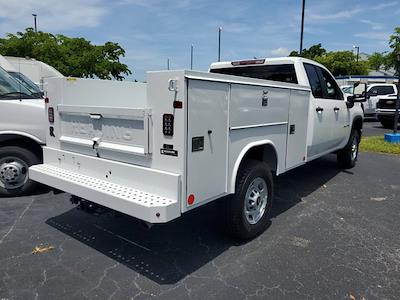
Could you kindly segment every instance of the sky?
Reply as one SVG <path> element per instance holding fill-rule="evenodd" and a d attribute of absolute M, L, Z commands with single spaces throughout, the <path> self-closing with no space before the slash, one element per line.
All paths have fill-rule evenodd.
<path fill-rule="evenodd" d="M 96 44 L 102 44 L 107 41 L 118 42 L 126 51 L 126 55 L 122 60 L 133 72 L 129 79 L 146 80 L 146 71 L 166 69 L 168 57 L 171 69 L 190 69 L 190 48 L 193 43 L 194 49 L 194 69 L 206 71 L 211 63 L 218 59 L 218 28 L 222 26 L 221 51 L 221 60 L 249 59 L 255 57 L 272 57 L 287 56 L 290 50 L 299 50 L 301 14 L 301 0 L 237 0 L 180 0 L 69 0 L 65 1 L 47 0 L 0 0 L 0 37 L 23 30 L 27 27 L 33 27 L 32 13 L 37 14 L 38 30 L 75 37 L 83 37 Z M 389 50 L 388 40 L 395 27 L 400 26 L 400 0 L 329 0 L 306 0 L 304 39 L 304 48 L 320 42 L 327 51 L 346 50 L 353 50 L 353 45 L 360 46 L 360 52 L 371 53 L 376 51 L 381 52 Z"/>

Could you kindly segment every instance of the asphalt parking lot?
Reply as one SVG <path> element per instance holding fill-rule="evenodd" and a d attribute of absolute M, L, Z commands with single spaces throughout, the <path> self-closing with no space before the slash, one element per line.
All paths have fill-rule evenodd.
<path fill-rule="evenodd" d="M 0 299 L 145 299 L 157 297 L 163 299 L 260 299 L 398 299 L 400 295 L 400 185 L 399 181 L 400 161 L 397 156 L 361 153 L 358 164 L 353 170 L 344 171 L 338 170 L 334 155 L 325 157 L 290 172 L 277 179 L 276 198 L 270 226 L 264 234 L 246 244 L 238 244 L 225 237 L 216 205 L 211 204 L 168 224 L 146 230 L 136 221 L 127 217 L 116 217 L 109 213 L 96 216 L 87 214 L 71 205 L 67 193 L 55 194 L 45 190 L 35 196 L 0 199 Z M 35 246 L 54 247 L 47 252 L 31 254 Z"/>
<path fill-rule="evenodd" d="M 366 118 L 365 120 L 364 118 L 363 132 L 363 136 L 373 136 L 382 135 L 382 137 L 385 133 L 389 133 L 393 131 L 392 130 L 383 128 L 383 127 L 380 122 L 379 122 L 374 118 Z M 400 130 L 400 125 L 399 128 Z"/>

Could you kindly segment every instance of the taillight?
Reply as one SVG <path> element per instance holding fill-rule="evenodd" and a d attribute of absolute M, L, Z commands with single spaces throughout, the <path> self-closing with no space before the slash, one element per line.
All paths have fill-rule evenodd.
<path fill-rule="evenodd" d="M 48 107 L 48 120 L 50 123 L 54 123 L 54 108 L 52 107 Z"/>
<path fill-rule="evenodd" d="M 173 136 L 174 130 L 174 115 L 170 114 L 164 114 L 163 117 L 163 134 L 167 136 Z"/>

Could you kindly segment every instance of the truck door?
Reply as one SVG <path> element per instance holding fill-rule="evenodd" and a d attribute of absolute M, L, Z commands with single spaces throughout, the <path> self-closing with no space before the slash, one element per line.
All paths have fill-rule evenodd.
<path fill-rule="evenodd" d="M 319 73 L 315 65 L 304 63 L 304 65 L 307 75 L 312 92 L 312 98 L 310 102 L 310 116 L 312 123 L 312 140 L 307 151 L 308 159 L 319 154 L 327 151 L 332 147 L 331 136 L 332 125 L 334 116 L 333 111 L 334 107 L 334 103 L 328 100 L 324 99 L 323 88 Z"/>
<path fill-rule="evenodd" d="M 312 157 L 336 149 L 347 136 L 348 124 L 349 112 L 346 106 L 342 93 L 333 77 L 324 69 L 318 66 L 305 63 L 304 65 L 309 81 L 312 90 L 313 98 L 311 102 L 311 113 L 313 116 L 313 132 L 312 143 L 308 150 L 308 157 Z"/>
<path fill-rule="evenodd" d="M 334 148 L 338 147 L 348 136 L 348 132 L 350 129 L 350 112 L 346 105 L 346 103 L 343 94 L 340 89 L 335 80 L 324 68 L 317 67 L 322 84 L 323 90 L 323 94 L 325 101 L 329 102 L 330 106 L 329 107 L 328 113 L 333 115 L 331 126 L 331 130 L 330 134 L 331 138 L 331 147 Z"/>
<path fill-rule="evenodd" d="M 227 166 L 228 110 L 229 84 L 196 80 L 189 80 L 188 85 L 188 94 L 187 107 L 188 117 L 187 122 L 188 126 L 187 147 L 187 197 L 188 201 L 187 205 L 194 207 L 198 204 L 216 196 L 221 195 L 227 191 Z"/>

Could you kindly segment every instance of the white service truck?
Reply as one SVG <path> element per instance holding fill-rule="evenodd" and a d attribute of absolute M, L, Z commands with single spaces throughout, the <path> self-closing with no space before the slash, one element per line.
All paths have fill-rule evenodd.
<path fill-rule="evenodd" d="M 224 197 L 228 228 L 235 237 L 242 239 L 251 238 L 261 233 L 267 226 L 274 195 L 273 175 L 279 175 L 328 153 L 336 152 L 341 167 L 352 167 L 356 163 L 363 122 L 363 111 L 357 98 L 346 99 L 333 77 L 325 67 L 310 60 L 299 58 L 281 58 L 277 59 L 261 59 L 213 64 L 209 73 L 190 71 L 168 71 L 148 72 L 147 84 L 70 78 L 60 79 L 49 79 L 48 86 L 46 145 L 44 149 L 44 163 L 30 167 L 29 175 L 31 179 L 70 193 L 75 196 L 129 215 L 149 223 L 165 223 L 211 201 Z"/>

